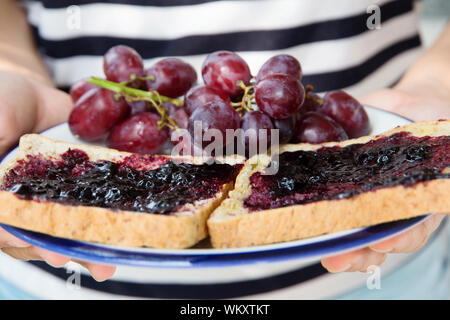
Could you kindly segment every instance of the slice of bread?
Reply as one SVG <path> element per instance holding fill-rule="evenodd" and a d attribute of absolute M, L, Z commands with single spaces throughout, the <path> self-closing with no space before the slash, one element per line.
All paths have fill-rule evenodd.
<path fill-rule="evenodd" d="M 260 172 L 267 167 L 272 159 L 267 155 L 258 155 L 248 160 L 236 179 L 235 188 L 229 193 L 228 197 L 213 213 L 207 222 L 212 244 L 216 248 L 240 247 L 273 243 L 301 239 L 340 231 L 349 230 L 422 215 L 430 213 L 441 213 L 450 212 L 450 179 L 439 179 L 418 183 L 408 187 L 400 186 L 384 188 L 362 193 L 345 199 L 335 200 L 325 200 L 260 211 L 250 211 L 244 205 L 244 201 L 251 193 L 250 177 L 253 173 Z M 434 136 L 450 136 L 450 121 L 441 120 L 416 123 L 394 129 L 379 136 L 371 137 L 369 136 L 337 143 L 328 143 L 317 145 L 307 144 L 287 145 L 280 147 L 279 153 L 298 151 L 298 150 L 311 151 L 326 147 L 338 146 L 343 147 L 353 144 L 363 144 L 380 137 L 392 135 L 401 132 L 409 132 L 415 137 Z M 442 173 L 450 172 L 448 166 Z"/>
<path fill-rule="evenodd" d="M 67 205 L 59 203 L 46 201 L 25 200 L 8 191 L 0 191 L 0 202 L 2 206 L 0 213 L 0 222 L 6 224 L 59 237 L 114 245 L 138 247 L 142 246 L 158 248 L 184 248 L 191 247 L 207 236 L 206 221 L 213 210 L 218 206 L 232 186 L 235 181 L 230 181 L 222 186 L 221 190 L 211 198 L 184 205 L 175 212 L 166 215 L 113 210 L 97 207 Z M 70 149 L 76 149 L 83 150 L 89 157 L 90 161 L 106 160 L 115 162 L 119 162 L 132 154 L 105 148 L 70 143 L 52 140 L 36 134 L 32 134 L 21 137 L 18 153 L 16 159 L 9 161 L 0 167 L 0 185 L 2 185 L 7 172 L 16 166 L 19 160 L 38 155 L 42 158 L 56 160 L 60 159 L 60 155 Z M 184 157 L 157 156 L 157 159 L 168 157 L 172 160 L 190 163 L 201 164 L 208 159 L 200 157 Z M 244 163 L 244 157 L 231 157 L 221 158 L 220 162 L 232 165 Z M 156 160 L 152 162 L 146 161 L 139 169 L 151 170 L 160 166 L 161 161 Z"/>

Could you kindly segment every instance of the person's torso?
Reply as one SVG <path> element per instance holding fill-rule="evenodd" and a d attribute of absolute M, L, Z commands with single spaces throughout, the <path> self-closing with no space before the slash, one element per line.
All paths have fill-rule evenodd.
<path fill-rule="evenodd" d="M 411 0 L 377 1 L 378 11 L 372 0 L 342 0 L 338 2 L 331 0 L 312 1 L 302 0 L 254 0 L 240 1 L 192 0 L 93 1 L 85 0 L 72 1 L 50 0 L 25 2 L 38 45 L 53 74 L 57 85 L 66 88 L 79 79 L 93 75 L 102 76 L 102 55 L 112 46 L 122 44 L 135 48 L 144 58 L 146 66 L 150 66 L 156 59 L 169 56 L 180 57 L 189 62 L 199 71 L 206 54 L 219 50 L 237 51 L 248 62 L 254 75 L 269 57 L 281 53 L 291 54 L 301 61 L 304 73 L 303 84 L 312 84 L 319 93 L 342 88 L 357 96 L 376 89 L 392 85 L 418 56 L 420 49 L 416 14 Z"/>
<path fill-rule="evenodd" d="M 396 82 L 421 52 L 417 26 L 417 18 L 410 0 L 378 1 L 380 24 L 377 29 L 377 8 L 373 6 L 373 0 L 323 0 L 319 1 L 295 0 L 258 0 L 236 1 L 192 0 L 94 1 L 32 0 L 24 1 L 39 49 L 53 74 L 56 86 L 66 89 L 77 80 L 90 76 L 102 76 L 102 55 L 112 46 L 122 44 L 135 48 L 143 57 L 147 67 L 160 58 L 170 56 L 180 57 L 193 65 L 199 73 L 206 54 L 218 50 L 236 51 L 248 62 L 253 74 L 271 56 L 281 53 L 291 54 L 301 61 L 304 74 L 303 84 L 312 84 L 318 92 L 344 89 L 357 96 L 376 89 L 389 86 Z M 138 268 L 121 268 L 112 280 L 104 284 L 97 284 L 85 275 L 80 284 L 87 287 L 80 291 L 68 291 L 65 281 L 72 274 L 46 266 L 42 263 L 29 264 L 15 261 L 5 262 L 1 273 L 19 286 L 36 292 L 43 288 L 42 296 L 47 298 L 80 297 L 93 297 L 98 298 L 131 296 L 158 297 L 155 282 L 162 281 L 156 270 L 145 270 Z M 329 288 L 340 288 L 346 290 L 365 281 L 360 275 L 348 275 L 339 278 L 328 274 L 317 261 L 297 267 L 297 274 L 305 275 L 303 269 L 314 270 L 303 282 L 296 277 L 294 297 L 324 298 L 340 292 L 330 292 Z M 392 270 L 398 268 L 406 258 L 398 257 L 391 266 Z M 259 279 L 271 283 L 270 279 Z M 270 298 L 270 294 L 262 296 Z"/>

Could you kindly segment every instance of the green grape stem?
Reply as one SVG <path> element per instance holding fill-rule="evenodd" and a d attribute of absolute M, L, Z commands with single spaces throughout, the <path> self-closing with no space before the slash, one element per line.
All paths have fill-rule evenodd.
<path fill-rule="evenodd" d="M 165 96 L 160 95 L 157 91 L 148 91 L 132 88 L 127 86 L 128 82 L 118 83 L 96 77 L 92 77 L 86 81 L 107 90 L 114 92 L 125 99 L 130 102 L 141 101 L 148 101 L 153 105 L 160 115 L 161 119 L 158 123 L 158 129 L 161 130 L 164 126 L 168 126 L 170 129 L 175 130 L 179 128 L 174 120 L 168 117 L 167 113 L 162 104 L 164 102 L 169 102 L 179 107 L 183 106 L 184 102 L 182 100 L 170 98 Z"/>
<path fill-rule="evenodd" d="M 305 92 L 307 93 L 305 95 L 307 98 L 310 92 L 311 92 L 315 89 L 314 88 L 311 84 L 307 84 L 305 88 Z M 317 99 L 314 98 L 310 96 L 309 97 L 315 101 L 319 104 L 322 105 L 324 101 L 321 98 Z"/>
<path fill-rule="evenodd" d="M 125 83 L 118 83 L 96 77 L 92 77 L 86 81 L 93 84 L 94 84 L 100 87 L 117 93 L 126 98 L 126 96 L 137 98 L 142 98 L 142 100 L 152 99 L 152 100 L 156 101 L 160 100 L 164 102 L 170 102 L 177 106 L 183 106 L 183 100 L 175 99 L 160 95 L 155 91 L 148 91 L 127 87 Z"/>
<path fill-rule="evenodd" d="M 254 111 L 253 105 L 254 101 L 254 86 L 246 86 L 243 81 L 238 81 L 238 86 L 242 88 L 244 92 L 242 99 L 240 102 L 231 103 L 231 104 L 235 109 L 237 112 L 241 112 L 242 113 Z"/>

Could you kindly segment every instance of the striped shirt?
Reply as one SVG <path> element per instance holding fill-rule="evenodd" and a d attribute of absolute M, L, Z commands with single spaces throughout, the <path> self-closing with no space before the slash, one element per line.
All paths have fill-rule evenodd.
<path fill-rule="evenodd" d="M 79 79 L 89 76 L 102 76 L 102 55 L 112 46 L 122 44 L 135 48 L 143 57 L 147 67 L 162 57 L 177 56 L 191 63 L 199 72 L 206 55 L 217 50 L 228 50 L 237 52 L 249 63 L 252 73 L 256 74 L 260 66 L 271 56 L 281 53 L 291 54 L 300 60 L 304 73 L 304 84 L 311 84 L 320 92 L 346 88 L 351 94 L 360 95 L 372 90 L 389 86 L 396 82 L 420 52 L 420 40 L 417 28 L 417 16 L 411 0 L 383 1 L 376 2 L 380 9 L 380 28 L 371 30 L 367 24 L 373 14 L 372 7 L 374 0 L 340 0 L 338 5 L 335 0 L 310 1 L 304 0 L 257 0 L 235 1 L 199 0 L 87 1 L 46 0 L 36 1 L 25 1 L 30 21 L 43 57 L 52 71 L 56 85 L 66 88 Z"/>
<path fill-rule="evenodd" d="M 52 73 L 56 86 L 66 89 L 77 80 L 90 76 L 102 76 L 102 55 L 112 46 L 122 44 L 135 48 L 143 57 L 147 67 L 162 57 L 179 57 L 192 64 L 199 73 L 206 54 L 218 50 L 235 51 L 246 60 L 254 75 L 267 59 L 276 54 L 285 53 L 295 56 L 302 63 L 304 84 L 312 84 L 319 93 L 342 88 L 357 96 L 376 89 L 390 86 L 397 81 L 420 53 L 421 45 L 417 25 L 417 16 L 411 0 L 381 0 L 376 2 L 380 9 L 380 26 L 374 29 L 368 28 L 368 22 L 376 11 L 372 11 L 374 0 L 319 0 L 237 0 L 233 1 L 201 0 L 121 0 L 107 1 L 30 0 L 22 2 L 26 8 L 39 50 Z M 335 296 L 365 283 L 366 278 L 358 274 L 330 275 L 322 268 L 319 261 L 296 264 L 285 270 L 274 270 L 273 274 L 243 273 L 227 283 L 216 284 L 208 282 L 208 271 L 180 271 L 180 279 L 173 272 L 166 274 L 164 270 L 120 267 L 112 280 L 99 284 L 86 275 L 81 276 L 81 290 L 68 290 L 65 281 L 71 274 L 63 269 L 55 269 L 41 262 L 25 263 L 0 255 L 0 276 L 35 296 L 46 298 L 116 298 L 122 296 L 180 298 L 227 298 L 244 296 L 254 298 L 322 298 Z M 403 264 L 405 257 L 397 256 L 388 261 L 383 270 L 392 270 Z M 191 279 L 188 285 L 182 283 L 187 274 Z"/>

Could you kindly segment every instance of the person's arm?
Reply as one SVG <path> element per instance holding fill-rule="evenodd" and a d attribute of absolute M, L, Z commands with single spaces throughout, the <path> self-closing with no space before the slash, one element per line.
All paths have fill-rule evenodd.
<path fill-rule="evenodd" d="M 424 53 L 408 71 L 395 87 L 374 92 L 360 99 L 362 103 L 391 111 L 404 116 L 414 121 L 427 120 L 450 119 L 450 23 L 435 44 Z M 324 259 L 322 261 L 323 266 L 332 272 L 351 271 L 359 271 L 366 272 L 369 265 L 379 265 L 383 263 L 387 253 L 406 253 L 418 250 L 425 244 L 428 238 L 436 229 L 445 216 L 444 214 L 439 214 L 432 217 L 410 230 L 387 240 L 374 244 L 367 248 Z"/>
<path fill-rule="evenodd" d="M 66 121 L 73 105 L 69 95 L 53 87 L 51 78 L 41 59 L 34 45 L 32 35 L 24 12 L 16 0 L 1 0 L 0 5 L 0 155 L 4 154 L 19 138 L 23 134 L 31 132 L 39 132 L 59 123 Z M 25 242 L 18 239 L 0 227 L 0 249 L 12 257 L 23 260 L 44 260 L 56 267 L 64 266 L 70 259 L 54 253 L 32 246 Z M 114 272 L 115 268 L 113 267 L 81 262 L 97 280 L 101 281 L 111 277 Z"/>
<path fill-rule="evenodd" d="M 15 143 L 22 134 L 29 132 L 38 132 L 66 120 L 72 106 L 69 95 L 54 88 L 49 74 L 38 54 L 33 42 L 31 31 L 26 19 L 25 13 L 18 1 L 10 0 L 5 0 L 0 3 L 0 139 L 0 154 L 4 153 L 11 145 Z"/>
<path fill-rule="evenodd" d="M 0 70 L 3 72 L 17 73 L 42 82 L 51 86 L 52 82 L 48 72 L 39 56 L 37 49 L 34 45 L 30 27 L 27 22 L 24 9 L 20 5 L 18 1 L 10 0 L 4 0 L 0 5 Z"/>
<path fill-rule="evenodd" d="M 438 39 L 414 64 L 394 88 L 377 91 L 367 95 L 361 99 L 363 103 L 399 113 L 415 121 L 425 120 L 446 119 L 450 119 L 450 22 Z"/>

